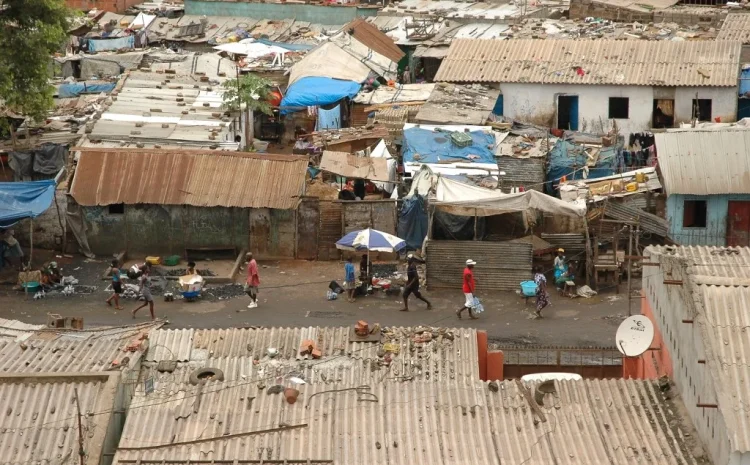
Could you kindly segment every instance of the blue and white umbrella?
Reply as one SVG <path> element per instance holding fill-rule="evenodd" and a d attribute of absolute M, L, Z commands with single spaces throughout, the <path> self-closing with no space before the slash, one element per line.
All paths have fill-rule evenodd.
<path fill-rule="evenodd" d="M 404 248 L 407 244 L 404 240 L 390 234 L 369 228 L 349 233 L 342 238 L 336 243 L 336 247 L 341 250 L 356 251 L 397 252 Z"/>

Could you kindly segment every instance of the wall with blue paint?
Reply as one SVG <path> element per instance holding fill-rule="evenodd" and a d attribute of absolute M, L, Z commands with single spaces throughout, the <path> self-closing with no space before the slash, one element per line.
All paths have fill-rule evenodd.
<path fill-rule="evenodd" d="M 737 194 L 733 195 L 716 195 L 704 196 L 672 194 L 667 199 L 667 219 L 670 225 L 670 237 L 680 245 L 699 245 L 726 246 L 728 208 L 729 201 L 750 201 L 750 195 Z M 685 200 L 707 200 L 706 228 L 683 227 L 684 204 Z"/>
<path fill-rule="evenodd" d="M 343 25 L 358 17 L 376 16 L 378 10 L 374 8 L 365 8 L 354 6 L 330 6 L 299 4 L 219 1 L 184 0 L 185 13 L 190 15 L 248 17 L 259 19 L 279 20 L 293 18 L 299 21 L 304 21 L 326 25 Z"/>

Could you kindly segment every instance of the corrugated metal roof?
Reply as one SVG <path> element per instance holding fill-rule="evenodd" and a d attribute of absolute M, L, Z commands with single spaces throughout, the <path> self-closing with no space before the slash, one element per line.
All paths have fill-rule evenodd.
<path fill-rule="evenodd" d="M 299 156 L 223 152 L 78 148 L 81 154 L 77 166 L 71 189 L 71 195 L 83 206 L 105 205 L 122 203 L 131 204 L 191 205 L 205 207 L 219 206 L 228 207 L 294 209 L 304 191 L 304 180 L 308 163 L 307 159 Z"/>
<path fill-rule="evenodd" d="M 540 422 L 515 382 L 500 382 L 496 393 L 484 382 L 412 383 L 385 382 L 368 386 L 346 385 L 302 385 L 298 401 L 290 406 L 280 395 L 268 394 L 247 383 L 207 383 L 199 395 L 197 386 L 159 386 L 147 397 L 140 387 L 129 413 L 114 464 L 119 465 L 138 463 L 150 465 L 164 461 L 259 459 L 306 463 L 308 459 L 348 465 L 411 465 L 415 464 L 474 465 L 524 464 L 533 465 L 645 464 L 672 465 L 697 463 L 686 446 L 678 423 L 662 421 L 670 406 L 654 382 L 631 380 L 586 380 L 555 382 L 555 392 L 546 395 L 541 409 L 547 421 Z M 169 446 L 169 444 L 199 439 L 199 443 Z M 274 428 L 282 429 L 261 434 L 246 434 Z M 221 438 L 232 434 L 240 437 Z"/>
<path fill-rule="evenodd" d="M 564 40 L 519 39 L 507 40 L 456 39 L 452 42 L 447 57 L 443 60 L 434 81 L 514 83 L 637 85 L 648 86 L 713 86 L 736 87 L 738 78 L 741 46 L 740 42 L 694 41 L 677 42 L 667 41 Z"/>
<path fill-rule="evenodd" d="M 665 270 L 664 257 L 672 257 L 685 262 L 686 272 L 683 277 L 683 285 L 692 292 L 692 301 L 695 305 L 695 321 L 699 325 L 705 348 L 706 366 L 710 371 L 717 399 L 705 399 L 705 403 L 716 401 L 724 420 L 733 451 L 750 452 L 750 417 L 747 413 L 750 408 L 750 340 L 747 333 L 750 322 L 750 248 L 696 247 L 647 247 L 645 254 L 649 260 L 662 263 L 660 270 Z"/>
<path fill-rule="evenodd" d="M 292 369 L 300 372 L 308 382 L 321 383 L 342 382 L 367 383 L 391 377 L 429 381 L 472 380 L 479 379 L 477 339 L 475 330 L 469 329 L 435 330 L 439 336 L 424 345 L 422 350 L 411 350 L 417 347 L 411 340 L 416 328 L 386 328 L 381 343 L 349 342 L 350 327 L 307 327 L 299 328 L 230 329 L 198 330 L 188 329 L 151 331 L 150 347 L 145 360 L 151 362 L 163 360 L 178 360 L 186 372 L 190 368 L 209 367 L 216 362 L 217 368 L 230 370 L 225 375 L 226 380 L 240 379 Z M 324 356 L 318 360 L 309 360 L 298 353 L 303 340 L 313 339 Z M 383 364 L 383 345 L 386 341 L 398 345 L 399 353 L 393 356 L 390 364 Z M 276 348 L 280 354 L 273 358 L 268 357 L 267 348 Z M 186 373 L 175 373 L 174 379 L 185 379 Z M 442 337 L 446 332 L 451 334 L 452 340 L 447 336 Z"/>
<path fill-rule="evenodd" d="M 744 13 L 729 13 L 726 17 L 718 34 L 716 40 L 733 41 L 738 41 L 744 44 L 750 43 L 750 17 Z"/>
<path fill-rule="evenodd" d="M 92 435 L 96 433 L 103 434 L 107 427 L 108 416 L 87 416 L 86 413 L 99 411 L 106 403 L 105 408 L 110 409 L 114 407 L 112 398 L 105 402 L 104 383 L 100 381 L 81 382 L 59 382 L 51 377 L 39 378 L 38 382 L 0 382 L 0 409 L 3 413 L 2 428 L 0 432 L 0 465 L 34 464 L 63 464 L 77 462 L 79 436 L 78 432 L 76 404 L 74 400 L 74 389 L 78 390 L 79 400 L 84 417 L 84 448 L 90 457 L 101 457 L 103 444 L 92 441 Z"/>
<path fill-rule="evenodd" d="M 369 23 L 364 18 L 357 18 L 352 21 L 343 27 L 343 30 L 347 32 L 357 40 L 365 45 L 375 52 L 380 54 L 388 58 L 394 62 L 400 61 L 405 55 L 403 51 L 396 45 L 392 39 L 382 32 L 375 26 Z"/>
<path fill-rule="evenodd" d="M 667 195 L 678 194 L 709 195 L 714 194 L 750 194 L 750 156 L 750 131 L 728 129 L 719 131 L 680 131 L 655 134 L 658 162 Z"/>

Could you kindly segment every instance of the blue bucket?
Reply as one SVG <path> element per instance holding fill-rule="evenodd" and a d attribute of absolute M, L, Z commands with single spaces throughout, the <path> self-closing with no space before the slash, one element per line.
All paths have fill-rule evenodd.
<path fill-rule="evenodd" d="M 538 287 L 534 281 L 525 281 L 520 283 L 522 294 L 526 297 L 532 297 L 536 296 Z"/>

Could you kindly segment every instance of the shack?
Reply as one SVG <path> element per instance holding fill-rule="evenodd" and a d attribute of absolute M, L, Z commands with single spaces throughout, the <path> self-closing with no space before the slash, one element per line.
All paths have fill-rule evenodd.
<path fill-rule="evenodd" d="M 82 208 L 82 228 L 93 253 L 109 255 L 120 250 L 147 254 L 182 253 L 193 249 L 212 250 L 250 250 L 261 258 L 293 258 L 298 256 L 298 238 L 305 238 L 306 221 L 297 221 L 298 208 L 305 190 L 305 177 L 308 161 L 306 157 L 217 151 L 114 149 L 79 148 L 80 154 L 70 191 L 73 201 Z"/>

